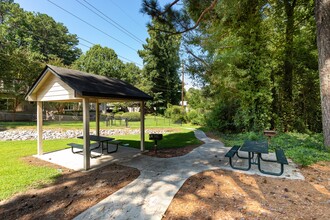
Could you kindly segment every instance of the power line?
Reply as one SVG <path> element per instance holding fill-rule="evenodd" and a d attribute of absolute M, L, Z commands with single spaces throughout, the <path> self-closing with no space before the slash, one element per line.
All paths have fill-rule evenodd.
<path fill-rule="evenodd" d="M 50 0 L 47 1 L 59 8 L 66 12 L 72 16 L 83 22 L 88 25 L 92 27 L 100 32 L 104 34 L 110 38 L 118 42 L 136 52 L 138 51 L 125 43 L 115 38 L 98 28 L 86 21 L 74 14 L 60 6 Z"/>
<path fill-rule="evenodd" d="M 144 66 L 131 60 L 123 56 L 117 54 L 117 56 L 127 61 L 135 64 L 141 67 L 142 67 Z M 97 44 L 93 43 L 92 42 L 81 37 L 77 36 L 78 38 L 79 39 L 80 39 L 94 46 L 95 45 Z M 91 47 L 86 45 L 79 42 L 79 44 L 88 48 L 92 48 Z"/>
<path fill-rule="evenodd" d="M 135 20 L 137 19 L 134 19 L 128 14 L 118 5 L 112 0 L 111 0 L 112 4 L 116 6 L 118 8 L 129 18 L 134 22 L 141 27 L 146 28 Z"/>
<path fill-rule="evenodd" d="M 85 39 L 78 36 L 77 35 L 78 38 L 92 45 L 96 45 L 95 44 Z"/>
<path fill-rule="evenodd" d="M 135 35 L 126 29 L 118 23 L 105 14 L 90 3 L 85 0 L 82 0 L 95 10 L 98 12 L 93 11 L 91 8 L 90 8 L 81 2 L 79 1 L 81 0 L 76 0 L 76 2 L 77 2 L 95 14 L 99 17 L 106 21 L 106 22 L 110 24 L 131 38 L 139 43 L 143 44 L 144 42 L 141 40 Z"/>
<path fill-rule="evenodd" d="M 88 48 L 90 48 L 90 47 L 84 44 L 79 42 L 78 44 Z"/>

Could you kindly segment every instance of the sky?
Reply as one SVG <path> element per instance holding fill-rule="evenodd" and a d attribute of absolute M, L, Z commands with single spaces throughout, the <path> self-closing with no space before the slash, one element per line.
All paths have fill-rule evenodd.
<path fill-rule="evenodd" d="M 117 54 L 124 62 L 128 62 L 132 61 L 138 64 L 142 68 L 142 59 L 138 56 L 137 51 L 142 49 L 142 45 L 148 36 L 146 25 L 150 19 L 148 15 L 145 15 L 140 12 L 141 4 L 141 0 L 15 0 L 23 9 L 27 11 L 43 13 L 49 15 L 57 22 L 63 23 L 68 29 L 71 34 L 76 34 L 79 38 L 80 43 L 78 46 L 84 52 L 90 48 L 94 44 L 99 44 L 114 49 Z"/>
<path fill-rule="evenodd" d="M 142 0 L 14 0 L 14 2 L 19 4 L 25 11 L 37 12 L 46 14 L 50 16 L 57 22 L 63 23 L 68 29 L 70 34 L 76 34 L 79 39 L 79 43 L 78 47 L 85 53 L 94 44 L 99 44 L 104 47 L 108 47 L 114 50 L 123 62 L 133 62 L 142 69 L 143 60 L 139 57 L 137 51 L 143 49 L 142 45 L 147 42 L 148 34 L 146 25 L 150 20 L 149 16 L 140 12 Z M 185 88 L 190 89 L 192 83 L 190 79 L 186 76 L 185 83 Z M 172 1 L 170 0 L 158 0 L 161 6 Z"/>

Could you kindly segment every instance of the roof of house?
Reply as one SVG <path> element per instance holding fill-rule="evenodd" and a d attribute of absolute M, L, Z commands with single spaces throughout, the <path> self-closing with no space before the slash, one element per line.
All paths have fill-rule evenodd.
<path fill-rule="evenodd" d="M 26 96 L 29 96 L 33 91 L 46 73 L 50 71 L 51 72 L 75 91 L 79 95 L 83 97 L 96 97 L 114 99 L 135 100 L 139 100 L 143 101 L 152 99 L 152 97 L 130 84 L 124 81 L 117 79 L 84 72 L 76 70 L 54 66 L 52 65 L 47 65 L 43 71 L 29 90 Z"/>

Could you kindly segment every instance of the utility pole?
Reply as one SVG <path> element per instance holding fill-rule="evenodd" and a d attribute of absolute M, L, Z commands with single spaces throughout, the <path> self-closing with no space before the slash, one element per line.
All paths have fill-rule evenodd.
<path fill-rule="evenodd" d="M 184 61 L 183 59 L 182 66 L 182 92 L 181 101 L 182 109 L 184 109 Z"/>

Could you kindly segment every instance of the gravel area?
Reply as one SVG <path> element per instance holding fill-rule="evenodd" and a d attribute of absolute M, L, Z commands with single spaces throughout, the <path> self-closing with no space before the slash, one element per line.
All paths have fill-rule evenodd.
<path fill-rule="evenodd" d="M 4 141 L 17 140 L 36 140 L 37 138 L 37 132 L 35 129 L 27 130 L 21 130 L 15 129 L 17 130 L 12 130 L 0 131 L 0 140 Z M 57 130 L 51 129 L 53 130 L 45 130 L 47 129 L 43 130 L 43 139 L 45 140 L 56 139 L 60 139 L 77 138 L 75 137 L 80 136 L 84 133 L 83 132 L 82 130 Z M 103 136 L 126 135 L 129 134 L 140 134 L 140 130 L 138 129 L 101 129 L 100 131 L 100 135 Z M 170 133 L 174 131 L 173 129 L 147 129 L 145 134 L 156 133 L 160 133 L 164 134 L 166 133 Z M 91 134 L 96 134 L 95 130 L 91 130 Z"/>

